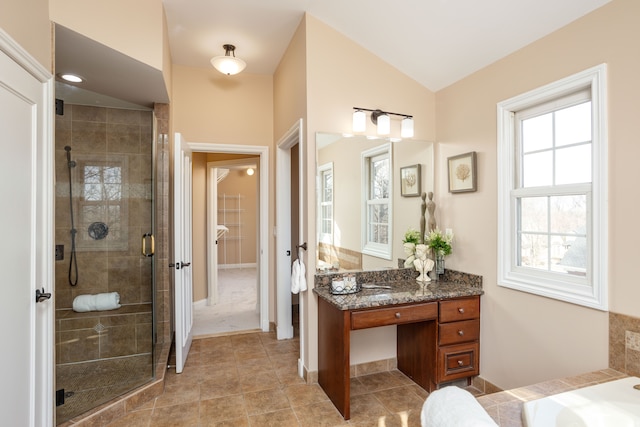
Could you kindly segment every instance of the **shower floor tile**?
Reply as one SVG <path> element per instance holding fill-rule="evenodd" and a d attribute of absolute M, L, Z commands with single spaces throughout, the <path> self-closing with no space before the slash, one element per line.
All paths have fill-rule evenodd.
<path fill-rule="evenodd" d="M 56 419 L 58 424 L 94 408 L 150 381 L 152 376 L 151 354 L 138 355 L 114 359 L 106 359 L 94 361 L 60 365 L 56 366 L 56 389 L 64 389 L 66 395 L 64 404 L 56 408 Z"/>

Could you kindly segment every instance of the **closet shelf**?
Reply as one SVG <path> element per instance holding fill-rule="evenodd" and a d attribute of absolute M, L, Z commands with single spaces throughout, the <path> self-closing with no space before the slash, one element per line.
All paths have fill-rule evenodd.
<path fill-rule="evenodd" d="M 243 235 L 243 212 L 246 210 L 241 208 L 241 201 L 245 196 L 241 194 L 229 195 L 224 193 L 218 196 L 218 220 L 224 224 L 230 230 L 222 236 L 220 241 L 222 245 L 220 249 L 222 253 L 222 263 L 242 264 L 242 242 L 245 238 Z M 226 221 L 231 219 L 231 223 Z"/>

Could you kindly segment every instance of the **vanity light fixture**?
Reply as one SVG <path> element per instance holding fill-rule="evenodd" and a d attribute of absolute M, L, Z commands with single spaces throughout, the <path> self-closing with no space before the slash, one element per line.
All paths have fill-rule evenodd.
<path fill-rule="evenodd" d="M 254 175 L 254 171 L 255 172 L 253 168 L 251 167 L 249 167 L 246 171 L 247 175 L 250 176 Z"/>
<path fill-rule="evenodd" d="M 239 73 L 246 67 L 246 63 L 239 58 L 235 57 L 235 46 L 231 44 L 224 44 L 223 47 L 225 50 L 225 56 L 217 56 L 211 59 L 212 66 L 222 73 L 228 75 L 234 75 Z"/>
<path fill-rule="evenodd" d="M 383 111 L 379 109 L 367 109 L 356 107 L 354 107 L 353 120 L 353 131 L 359 133 L 364 132 L 366 128 L 366 112 L 371 112 L 371 121 L 377 125 L 377 131 L 378 135 L 390 135 L 390 116 L 393 115 L 402 117 L 401 132 L 401 136 L 404 138 L 410 138 L 414 136 L 413 116 L 409 115 Z"/>

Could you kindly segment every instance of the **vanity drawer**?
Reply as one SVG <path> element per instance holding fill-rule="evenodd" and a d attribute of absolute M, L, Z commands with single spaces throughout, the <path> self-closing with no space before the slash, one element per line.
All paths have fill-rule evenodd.
<path fill-rule="evenodd" d="M 479 340 L 480 322 L 478 318 L 473 320 L 445 323 L 439 325 L 439 345 L 445 345 L 458 344 L 464 342 L 475 341 Z"/>
<path fill-rule="evenodd" d="M 351 313 L 351 330 L 389 325 L 432 320 L 436 320 L 438 313 L 438 302 L 427 303 L 415 305 L 394 307 L 361 311 L 355 311 Z"/>
<path fill-rule="evenodd" d="M 464 320 L 475 319 L 479 318 L 480 308 L 480 302 L 479 297 L 473 297 L 471 298 L 466 298 L 442 301 L 440 303 L 440 308 L 439 321 L 443 323 Z"/>
<path fill-rule="evenodd" d="M 438 351 L 438 383 L 440 383 L 462 378 L 479 375 L 479 344 L 475 342 L 471 343 L 440 347 Z"/>

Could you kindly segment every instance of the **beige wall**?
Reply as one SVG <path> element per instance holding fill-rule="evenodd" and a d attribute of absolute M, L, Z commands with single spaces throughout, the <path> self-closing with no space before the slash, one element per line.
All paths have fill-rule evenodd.
<path fill-rule="evenodd" d="M 206 299 L 208 294 L 207 261 L 207 196 L 206 173 L 207 153 L 193 153 L 192 158 L 192 257 L 191 267 L 192 269 L 193 297 L 194 302 Z"/>
<path fill-rule="evenodd" d="M 451 268 L 483 275 L 486 294 L 482 300 L 481 376 L 501 387 L 510 388 L 554 378 L 573 375 L 608 367 L 608 313 L 503 288 L 496 285 L 497 227 L 496 103 L 601 63 L 608 63 L 609 133 L 609 250 L 609 268 L 610 310 L 640 317 L 640 289 L 635 282 L 639 270 L 633 261 L 640 252 L 635 240 L 638 204 L 635 180 L 629 178 L 629 172 L 635 169 L 640 148 L 637 142 L 639 108 L 636 95 L 640 93 L 640 56 L 638 52 L 640 3 L 634 0 L 616 0 L 602 8 L 453 85 L 436 93 L 438 156 L 437 190 L 441 225 L 453 228 L 456 237 L 454 253 L 446 261 Z M 473 194 L 447 194 L 446 157 L 476 150 L 478 154 L 478 191 Z"/>
<path fill-rule="evenodd" d="M 212 68 L 195 68 L 173 65 L 173 94 L 171 103 L 173 131 L 178 132 L 189 142 L 263 146 L 271 146 L 273 142 L 273 91 L 272 76 L 243 73 L 235 76 L 224 76 Z M 198 188 L 198 198 L 200 205 L 196 206 L 196 191 L 194 187 L 194 216 L 193 230 L 194 240 L 193 260 L 198 259 L 203 268 L 194 268 L 194 301 L 206 298 L 206 222 L 205 213 L 206 187 L 203 182 Z M 271 172 L 269 206 L 275 205 L 274 189 L 274 174 Z M 269 283 L 273 285 L 275 276 L 274 269 L 270 268 L 269 275 Z M 198 167 L 204 169 L 206 165 L 206 155 L 203 160 L 199 161 Z M 274 307 L 270 307 L 270 322 L 275 318 Z M 273 227 L 273 214 L 269 220 L 269 228 Z M 269 232 L 270 240 L 269 245 L 273 248 L 273 238 Z M 202 170 L 199 175 L 204 176 L 206 172 Z"/>
<path fill-rule="evenodd" d="M 255 173 L 249 177 L 246 172 L 246 167 L 230 169 L 228 176 L 218 184 L 218 224 L 228 225 L 229 231 L 225 236 L 227 240 L 219 242 L 218 249 L 218 259 L 219 265 L 237 265 L 256 264 L 257 244 L 258 196 L 258 181 L 259 175 Z M 225 221 L 224 209 L 228 211 Z M 260 158 L 255 158 L 254 162 L 258 163 Z M 237 214 L 234 210 L 240 210 Z"/>
<path fill-rule="evenodd" d="M 49 4 L 51 20 L 72 30 L 157 69 L 161 71 L 166 64 L 164 60 L 165 51 L 164 24 L 164 10 L 161 0 L 116 0 L 105 2 L 89 2 L 82 0 L 50 0 Z"/>
<path fill-rule="evenodd" d="M 48 0 L 3 0 L 2 5 L 2 11 L 0 14 L 0 28 L 6 32 L 48 70 L 52 71 L 52 46 L 51 25 L 49 19 L 49 7 Z"/>
<path fill-rule="evenodd" d="M 307 93 L 307 127 L 308 149 L 307 161 L 308 175 L 307 185 L 308 201 L 307 208 L 310 230 L 306 239 L 311 248 L 316 246 L 315 225 L 315 169 L 316 165 L 315 144 L 315 133 L 320 131 L 340 133 L 351 132 L 353 107 L 374 108 L 415 115 L 415 139 L 429 141 L 435 140 L 435 96 L 432 92 L 314 17 L 306 15 Z M 352 364 L 395 357 L 395 327 L 386 327 L 352 333 Z M 307 341 L 309 347 L 305 364 L 309 370 L 317 370 L 317 303 L 311 292 L 303 296 L 307 301 L 306 320 L 309 326 Z M 399 122 L 392 120 L 392 136 L 399 136 Z M 306 258 L 312 267 L 307 269 L 309 281 L 313 278 L 313 259 Z M 374 129 L 370 127 L 368 132 L 373 133 Z"/>

